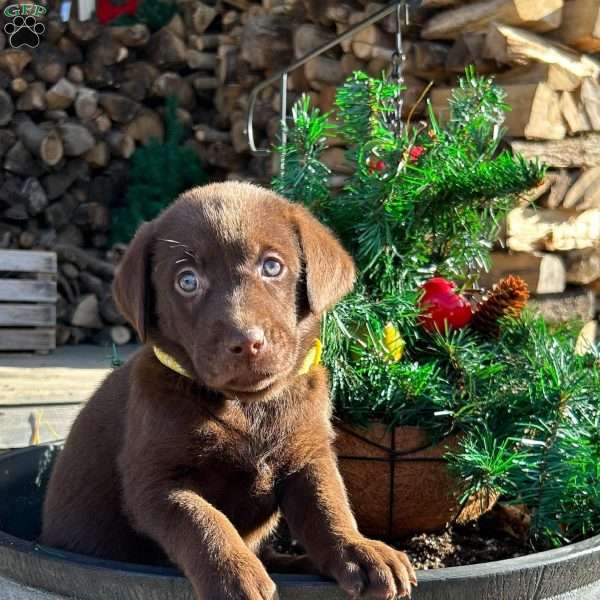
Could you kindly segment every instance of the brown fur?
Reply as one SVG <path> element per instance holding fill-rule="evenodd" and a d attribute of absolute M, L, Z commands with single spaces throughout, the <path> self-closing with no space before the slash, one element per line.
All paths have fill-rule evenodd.
<path fill-rule="evenodd" d="M 358 534 L 333 454 L 327 376 L 324 367 L 317 366 L 304 376 L 297 371 L 318 333 L 319 316 L 353 287 L 354 265 L 335 238 L 304 209 L 270 192 L 248 184 L 226 183 L 190 190 L 154 221 L 142 225 L 123 260 L 114 284 L 116 302 L 146 344 L 129 362 L 109 375 L 79 416 L 54 469 L 45 502 L 42 543 L 97 556 L 138 562 L 157 560 L 162 551 L 184 571 L 200 599 L 258 600 L 275 598 L 275 586 L 256 554 L 283 512 L 293 534 L 301 541 L 318 570 L 335 578 L 353 596 L 383 599 L 408 594 L 415 575 L 405 555 Z M 196 269 L 201 284 L 199 292 L 185 297 L 175 284 L 180 269 Z M 194 375 L 192 381 L 163 366 L 154 356 L 151 345 L 158 345 Z M 261 264 L 265 256 L 275 256 L 286 267 L 278 279 L 265 277 Z M 249 331 L 263 330 L 265 340 L 255 347 Z"/>

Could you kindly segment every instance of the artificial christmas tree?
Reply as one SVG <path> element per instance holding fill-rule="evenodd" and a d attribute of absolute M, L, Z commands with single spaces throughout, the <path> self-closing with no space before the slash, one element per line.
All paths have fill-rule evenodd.
<path fill-rule="evenodd" d="M 294 107 L 286 144 L 281 147 L 282 169 L 273 186 L 288 198 L 306 204 L 337 233 L 354 256 L 360 273 L 355 290 L 325 317 L 322 333 L 324 360 L 331 372 L 333 396 L 342 433 L 340 463 L 360 523 L 381 533 L 407 531 L 418 519 L 413 515 L 405 522 L 397 501 L 408 503 L 392 474 L 408 459 L 397 448 L 398 439 L 411 428 L 434 449 L 446 448 L 449 466 L 430 488 L 452 505 L 447 518 L 456 518 L 477 499 L 483 510 L 501 496 L 508 502 L 526 504 L 532 516 L 529 538 L 539 546 L 556 545 L 600 532 L 600 479 L 597 466 L 600 455 L 600 374 L 597 348 L 582 356 L 575 355 L 573 329 L 551 330 L 542 319 L 523 310 L 527 290 L 515 279 L 502 282 L 476 309 L 475 323 L 467 326 L 468 315 L 454 327 L 442 313 L 438 326 L 423 326 L 428 280 L 442 277 L 457 283 L 456 292 L 446 283 L 445 293 L 454 297 L 477 284 L 479 273 L 489 266 L 490 251 L 504 216 L 515 205 L 519 194 L 539 184 L 545 169 L 503 149 L 504 93 L 493 81 L 468 70 L 450 99 L 450 119 L 442 126 L 429 107 L 428 122 L 399 124 L 396 118 L 400 93 L 397 82 L 356 73 L 338 90 L 334 114 L 321 114 L 304 96 Z M 341 191 L 334 193 L 328 187 L 329 170 L 320 159 L 330 137 L 346 142 L 348 161 L 355 169 Z M 383 481 L 373 476 L 373 461 L 363 456 L 370 478 L 357 468 L 360 457 L 349 447 L 347 434 L 384 460 Z M 396 361 L 380 349 L 392 326 L 404 343 Z M 425 482 L 437 462 L 424 460 L 412 449 L 417 470 L 411 475 Z M 381 511 L 368 495 L 369 486 L 388 499 Z M 418 521 L 421 529 L 440 524 L 431 522 Z M 465 315 L 470 309 L 463 298 L 460 303 Z M 437 504 L 432 516 L 446 513 Z M 429 509 L 419 495 L 422 510 Z M 431 507 L 441 498 L 430 498 Z"/>

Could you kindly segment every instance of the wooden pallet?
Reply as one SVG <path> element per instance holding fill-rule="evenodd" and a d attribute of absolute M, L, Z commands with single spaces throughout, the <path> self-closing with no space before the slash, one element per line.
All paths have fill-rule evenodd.
<path fill-rule="evenodd" d="M 47 352 L 55 348 L 56 328 L 56 307 L 57 291 L 56 286 L 57 262 L 55 253 L 23 250 L 0 250 L 0 351 L 30 351 Z"/>

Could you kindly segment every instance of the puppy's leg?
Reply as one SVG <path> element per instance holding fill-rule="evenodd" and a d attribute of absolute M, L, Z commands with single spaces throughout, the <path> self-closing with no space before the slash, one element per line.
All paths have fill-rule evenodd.
<path fill-rule="evenodd" d="M 123 498 L 126 510 L 135 528 L 158 543 L 173 562 L 179 566 L 191 582 L 199 600 L 272 600 L 277 597 L 276 587 L 258 558 L 249 548 L 226 516 L 203 498 L 192 481 L 167 477 L 173 471 L 163 463 L 151 464 L 147 461 L 143 463 L 130 461 L 122 473 Z M 147 458 L 153 457 L 150 449 Z"/>
<path fill-rule="evenodd" d="M 416 583 L 415 573 L 406 555 L 389 547 L 383 543 L 365 538 L 358 531 L 331 448 L 324 446 L 319 456 L 315 456 L 302 470 L 290 476 L 284 485 L 281 507 L 292 533 L 306 549 L 320 571 L 334 577 L 343 589 L 353 597 L 387 600 L 399 596 L 410 596 L 411 585 Z"/>

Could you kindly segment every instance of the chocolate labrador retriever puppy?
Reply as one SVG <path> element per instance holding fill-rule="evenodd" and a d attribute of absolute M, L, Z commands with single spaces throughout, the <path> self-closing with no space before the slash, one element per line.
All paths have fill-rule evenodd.
<path fill-rule="evenodd" d="M 249 184 L 223 183 L 189 190 L 156 219 L 141 226 L 122 261 L 113 286 L 118 306 L 146 344 L 123 366 L 110 374 L 79 415 L 54 469 L 45 500 L 42 543 L 100 557 L 139 562 L 155 561 L 161 551 L 186 574 L 200 600 L 260 600 L 276 598 L 275 585 L 256 554 L 282 514 L 320 572 L 334 577 L 351 596 L 386 600 L 409 595 L 416 576 L 406 556 L 378 541 L 368 540 L 358 532 L 338 470 L 332 444 L 331 411 L 326 370 L 320 366 L 302 367 L 318 335 L 320 315 L 353 287 L 354 263 L 331 233 L 302 207 L 290 203 L 271 192 Z"/>

